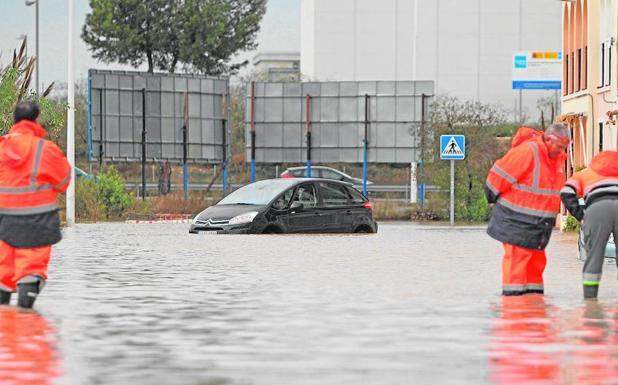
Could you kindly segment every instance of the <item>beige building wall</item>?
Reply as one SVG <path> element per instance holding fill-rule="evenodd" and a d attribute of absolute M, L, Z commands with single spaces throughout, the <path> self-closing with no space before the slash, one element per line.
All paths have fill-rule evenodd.
<path fill-rule="evenodd" d="M 618 137 L 616 125 L 607 113 L 618 110 L 618 54 L 616 47 L 618 9 L 616 0 L 578 0 L 568 2 L 562 1 L 563 19 L 563 79 L 562 114 L 559 119 L 572 129 L 574 140 L 569 164 L 572 171 L 587 166 L 593 156 L 603 150 L 618 150 Z"/>

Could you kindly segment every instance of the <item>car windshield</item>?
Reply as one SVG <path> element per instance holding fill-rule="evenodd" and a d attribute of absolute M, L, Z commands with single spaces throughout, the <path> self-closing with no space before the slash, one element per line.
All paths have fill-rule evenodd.
<path fill-rule="evenodd" d="M 265 205 L 271 202 L 276 197 L 286 189 L 294 185 L 296 182 L 292 180 L 284 179 L 275 179 L 260 181 L 245 186 L 231 193 L 226 197 L 220 201 L 217 205 L 229 205 L 233 204 L 254 205 Z"/>

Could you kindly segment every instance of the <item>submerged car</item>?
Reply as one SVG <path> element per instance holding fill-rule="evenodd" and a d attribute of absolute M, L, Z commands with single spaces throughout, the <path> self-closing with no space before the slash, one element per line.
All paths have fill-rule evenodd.
<path fill-rule="evenodd" d="M 584 234 L 583 229 L 580 228 L 579 236 L 578 240 L 579 260 L 586 260 L 587 256 L 584 246 L 585 242 L 585 238 Z M 616 258 L 616 247 L 614 238 L 611 234 L 605 249 L 605 258 Z"/>
<path fill-rule="evenodd" d="M 583 261 L 586 260 L 587 256 L 584 246 L 585 244 L 585 236 L 583 230 L 583 226 L 580 226 L 578 241 L 578 248 L 579 254 L 578 258 Z M 616 249 L 615 242 L 613 234 L 610 235 L 608 242 L 605 249 L 605 258 L 616 258 Z M 579 198 L 579 204 L 583 206 L 585 204 L 583 198 Z"/>
<path fill-rule="evenodd" d="M 272 179 L 259 181 L 242 187 L 231 193 L 216 204 L 206 209 L 195 216 L 190 227 L 189 233 L 208 232 L 246 234 L 279 233 L 376 233 L 378 227 L 372 215 L 372 204 L 368 199 L 350 185 L 342 182 L 328 180 L 307 178 L 293 179 Z"/>
<path fill-rule="evenodd" d="M 356 186 L 363 186 L 363 179 L 353 177 L 343 172 L 330 167 L 320 166 L 311 166 L 311 177 L 316 178 L 328 179 L 346 182 Z M 282 178 L 292 178 L 307 177 L 307 169 L 306 165 L 301 167 L 294 167 L 286 169 L 280 176 Z M 371 185 L 374 183 L 368 180 L 366 185 Z"/>

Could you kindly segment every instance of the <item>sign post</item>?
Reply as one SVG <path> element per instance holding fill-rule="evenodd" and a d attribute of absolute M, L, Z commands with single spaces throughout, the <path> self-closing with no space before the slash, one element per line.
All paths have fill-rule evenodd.
<path fill-rule="evenodd" d="M 465 135 L 441 135 L 440 140 L 440 158 L 443 160 L 450 160 L 450 225 L 454 227 L 454 213 L 455 191 L 455 161 L 465 159 Z"/>

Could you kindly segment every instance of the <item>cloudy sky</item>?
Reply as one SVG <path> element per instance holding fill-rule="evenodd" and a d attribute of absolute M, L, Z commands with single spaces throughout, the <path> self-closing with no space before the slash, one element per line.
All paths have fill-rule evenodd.
<path fill-rule="evenodd" d="M 67 77 L 67 44 L 68 0 L 40 0 L 40 57 L 41 85 L 48 84 L 52 81 L 65 82 Z M 300 51 L 300 0 L 268 0 L 268 9 L 261 26 L 261 31 L 258 37 L 258 50 L 271 51 Z M 0 64 L 6 64 L 12 56 L 13 49 L 20 45 L 20 35 L 28 35 L 28 52 L 34 54 L 35 50 L 35 6 L 25 7 L 25 0 L 0 0 Z M 88 68 L 131 69 L 119 65 L 98 63 L 91 56 L 86 46 L 79 36 L 86 15 L 90 10 L 88 0 L 74 0 L 75 6 L 74 14 L 75 74 L 76 78 L 85 78 Z M 241 59 L 250 58 L 257 52 L 241 53 Z"/>

